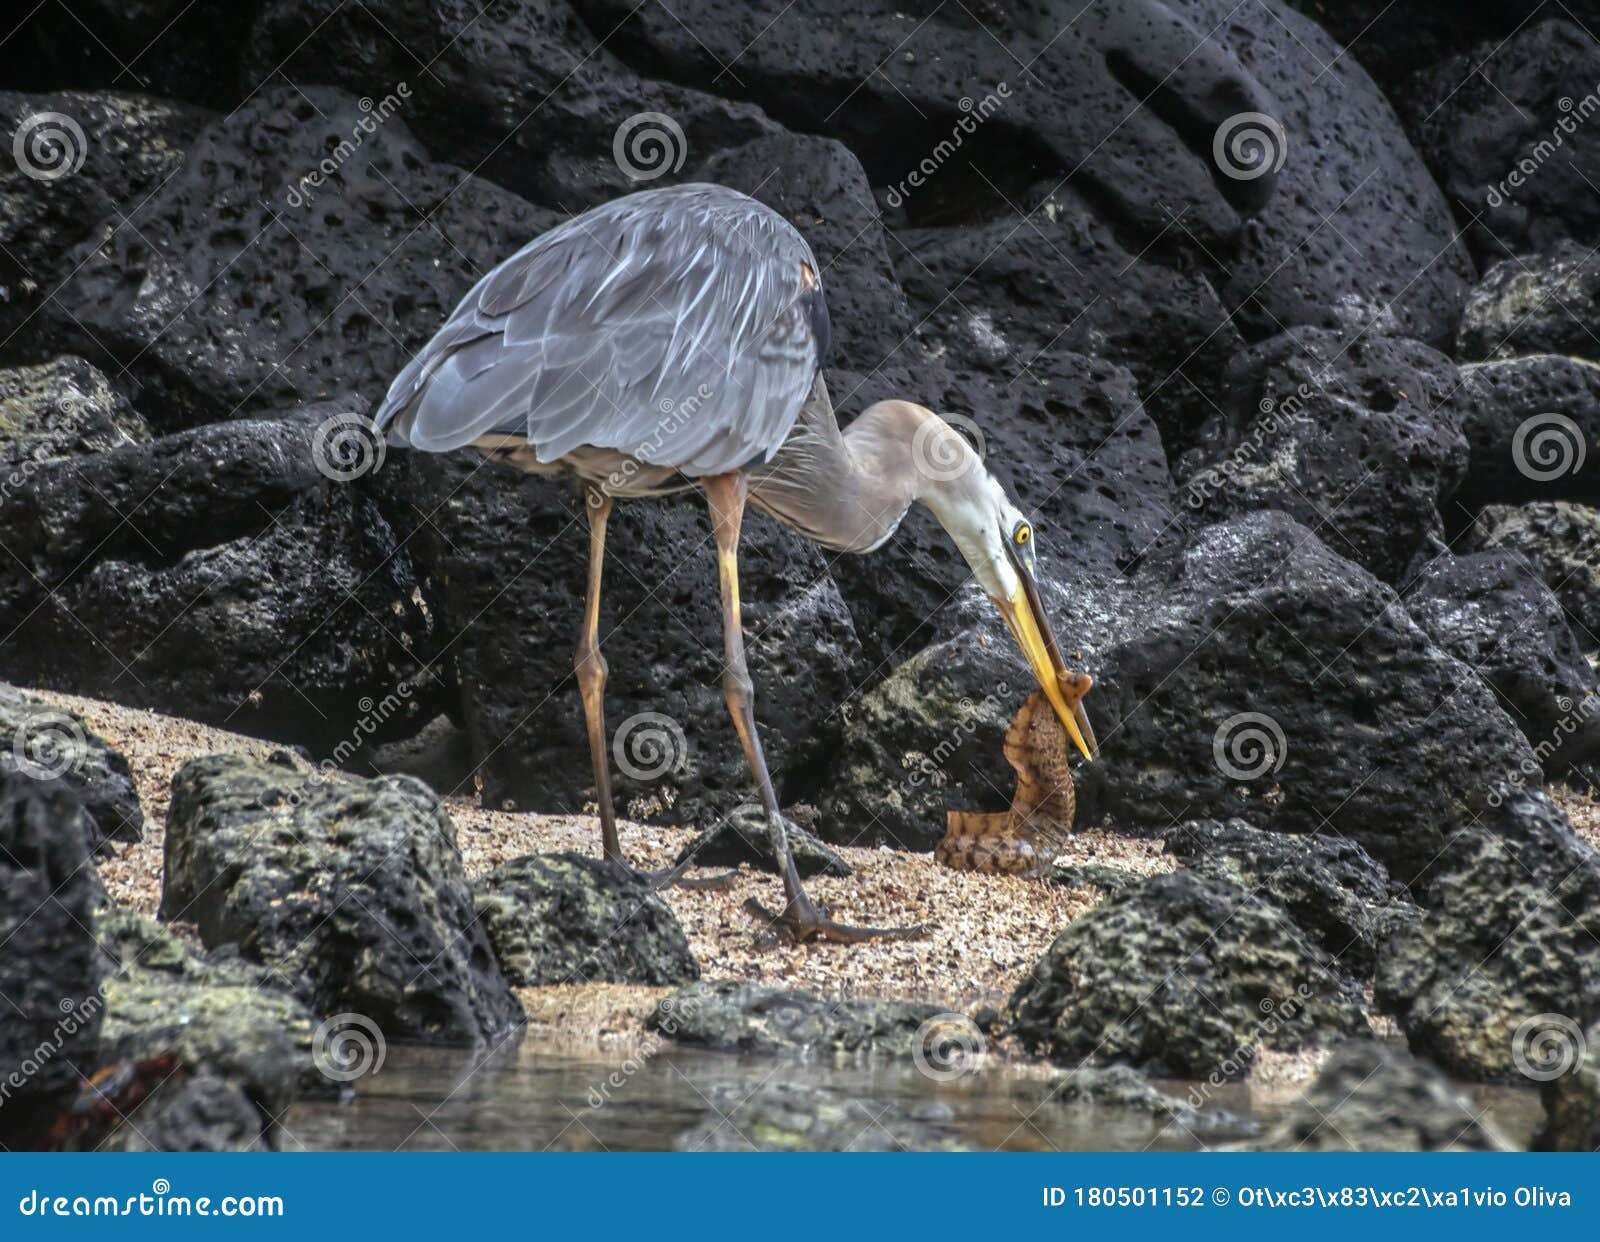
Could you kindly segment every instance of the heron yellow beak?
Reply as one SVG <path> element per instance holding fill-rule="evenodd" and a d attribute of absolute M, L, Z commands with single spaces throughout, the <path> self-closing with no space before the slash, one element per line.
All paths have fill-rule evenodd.
<path fill-rule="evenodd" d="M 1092 687 L 1093 681 L 1089 675 L 1067 671 L 1044 612 L 1039 594 L 1030 574 L 1018 565 L 1018 587 L 1010 598 L 996 600 L 1001 612 L 1035 676 L 1068 734 L 1086 760 L 1098 758 L 1097 740 L 1082 703 L 1084 697 Z"/>

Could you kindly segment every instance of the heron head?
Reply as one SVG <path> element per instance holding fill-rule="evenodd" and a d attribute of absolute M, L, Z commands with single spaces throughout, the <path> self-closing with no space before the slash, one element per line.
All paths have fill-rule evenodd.
<path fill-rule="evenodd" d="M 948 436 L 943 445 L 942 465 L 929 472 L 919 460 L 918 468 L 924 477 L 918 498 L 932 510 L 968 563 L 988 597 L 995 603 L 1069 736 L 1086 759 L 1098 756 L 1097 741 L 1081 701 L 1094 684 L 1087 674 L 1068 671 L 1045 611 L 1036 576 L 1037 529 L 1032 521 L 1019 511 L 969 443 L 944 420 L 932 415 Z"/>

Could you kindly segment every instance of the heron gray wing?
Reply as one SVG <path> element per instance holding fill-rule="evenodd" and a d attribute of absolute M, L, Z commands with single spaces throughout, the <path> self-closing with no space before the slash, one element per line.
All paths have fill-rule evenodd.
<path fill-rule="evenodd" d="M 719 473 L 767 460 L 783 443 L 802 407 L 826 348 L 827 320 L 816 260 L 803 238 L 782 216 L 752 199 L 722 186 L 690 185 L 632 195 L 578 216 L 532 242 L 478 281 L 436 336 L 396 378 L 376 418 L 393 439 L 436 452 L 459 447 L 487 434 L 524 435 L 542 462 L 552 462 L 582 446 L 612 449 L 693 475 Z"/>

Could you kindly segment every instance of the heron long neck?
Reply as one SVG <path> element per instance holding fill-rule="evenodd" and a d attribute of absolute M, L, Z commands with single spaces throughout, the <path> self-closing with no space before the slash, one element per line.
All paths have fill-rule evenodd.
<path fill-rule="evenodd" d="M 912 503 L 922 498 L 928 478 L 916 466 L 920 432 L 928 420 L 943 421 L 921 407 L 898 401 L 881 402 L 868 409 L 845 430 L 838 427 L 824 388 L 812 398 L 797 429 L 771 464 L 751 473 L 751 497 L 756 503 L 815 542 L 841 550 L 864 553 L 878 547 L 894 533 Z"/>

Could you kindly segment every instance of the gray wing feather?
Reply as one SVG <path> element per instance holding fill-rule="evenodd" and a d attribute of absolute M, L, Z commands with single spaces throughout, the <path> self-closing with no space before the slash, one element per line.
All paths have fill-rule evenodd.
<path fill-rule="evenodd" d="M 782 446 L 812 386 L 825 344 L 817 335 L 818 265 L 806 241 L 783 217 L 745 195 L 713 185 L 689 185 L 631 195 L 585 213 L 544 234 L 479 280 L 435 336 L 396 377 L 374 419 L 393 441 L 436 452 L 459 448 L 486 434 L 525 435 L 542 462 L 552 462 L 580 447 L 608 448 L 693 475 L 721 473 L 766 460 Z"/>

